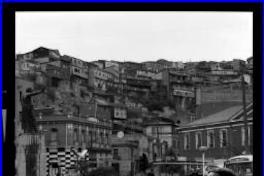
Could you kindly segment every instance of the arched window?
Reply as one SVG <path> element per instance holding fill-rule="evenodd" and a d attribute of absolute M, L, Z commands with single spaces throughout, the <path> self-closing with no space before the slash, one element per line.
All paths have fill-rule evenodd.
<path fill-rule="evenodd" d="M 221 129 L 220 132 L 220 147 L 226 147 L 227 145 L 227 140 L 228 138 L 227 133 L 227 129 Z"/>
<path fill-rule="evenodd" d="M 190 133 L 185 133 L 184 136 L 184 149 L 186 150 L 190 149 Z"/>
<path fill-rule="evenodd" d="M 207 147 L 212 148 L 216 147 L 215 146 L 215 136 L 214 131 L 211 130 L 207 132 Z"/>
<path fill-rule="evenodd" d="M 100 132 L 100 144 L 104 144 L 104 137 L 103 132 Z"/>
<path fill-rule="evenodd" d="M 58 129 L 54 128 L 51 129 L 51 134 L 50 139 L 51 145 L 56 145 L 58 141 Z"/>
<path fill-rule="evenodd" d="M 74 143 L 78 142 L 78 137 L 77 134 L 78 136 L 77 129 L 74 129 L 73 137 L 73 141 Z"/>
<path fill-rule="evenodd" d="M 88 141 L 91 146 L 92 143 L 92 137 L 93 133 L 92 135 L 92 130 L 88 130 L 90 131 L 87 133 L 89 133 L 88 137 Z"/>
<path fill-rule="evenodd" d="M 106 133 L 106 144 L 109 145 L 110 143 L 109 139 L 109 135 L 110 134 Z"/>
<path fill-rule="evenodd" d="M 202 145 L 202 133 L 200 132 L 196 132 L 195 135 L 196 149 L 199 149 Z"/>
<path fill-rule="evenodd" d="M 85 130 L 82 130 L 81 137 L 81 144 L 84 144 L 85 142 Z"/>

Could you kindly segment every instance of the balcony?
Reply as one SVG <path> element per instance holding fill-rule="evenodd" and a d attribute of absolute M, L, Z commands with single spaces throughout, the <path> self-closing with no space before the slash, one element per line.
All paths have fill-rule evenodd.
<path fill-rule="evenodd" d="M 122 138 L 118 138 L 117 136 L 113 135 L 111 139 L 112 139 L 112 144 L 115 145 L 129 145 L 134 147 L 138 147 L 139 142 L 138 142 L 140 138 L 141 137 L 134 135 L 127 135 L 127 134 Z"/>
<path fill-rule="evenodd" d="M 17 141 L 19 141 L 19 144 L 24 145 L 39 144 L 42 142 L 40 141 L 44 139 L 44 136 L 40 134 L 23 134 L 20 136 L 16 138 L 18 138 Z"/>
<path fill-rule="evenodd" d="M 173 90 L 173 95 L 176 96 L 187 97 L 194 98 L 195 96 L 193 92 L 189 91 L 177 90 Z"/>

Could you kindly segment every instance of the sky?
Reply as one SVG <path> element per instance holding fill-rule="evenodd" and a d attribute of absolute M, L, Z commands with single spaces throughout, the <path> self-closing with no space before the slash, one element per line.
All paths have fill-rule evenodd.
<path fill-rule="evenodd" d="M 253 55 L 253 13 L 249 12 L 174 12 L 170 11 L 150 12 L 119 12 L 95 12 L 63 12 L 16 12 L 16 54 L 20 54 L 29 52 L 41 46 L 53 49 L 58 49 L 62 55 L 69 55 L 87 61 L 92 61 L 100 59 L 108 60 L 141 62 L 146 61 L 155 61 L 159 59 L 165 59 L 176 62 L 217 61 L 231 60 L 236 58 L 244 60 Z"/>

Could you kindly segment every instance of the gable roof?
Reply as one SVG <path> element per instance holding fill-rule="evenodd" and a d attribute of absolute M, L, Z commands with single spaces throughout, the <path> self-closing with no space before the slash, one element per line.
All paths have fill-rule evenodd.
<path fill-rule="evenodd" d="M 213 124 L 226 122 L 237 121 L 242 120 L 243 116 L 243 106 L 241 105 L 237 105 L 239 106 L 234 106 L 226 109 L 217 113 L 207 116 L 207 117 L 196 120 L 181 127 L 193 127 L 198 126 L 209 125 Z M 252 115 L 253 109 L 253 103 L 250 103 L 246 108 L 247 115 L 251 115 Z M 248 117 L 250 118 L 252 116 Z"/>
<path fill-rule="evenodd" d="M 236 106 L 229 108 L 214 114 L 194 121 L 186 125 L 189 126 L 202 125 L 206 124 L 215 123 L 226 121 L 228 121 L 229 120 L 231 116 L 235 115 L 242 107 L 243 106 Z"/>
<path fill-rule="evenodd" d="M 51 49 L 44 47 L 42 47 L 42 46 L 38 48 L 33 50 L 32 53 L 38 54 L 36 53 L 42 53 L 43 55 L 43 52 L 48 53 L 49 56 L 51 51 L 52 52 L 53 52 L 59 56 L 60 56 L 60 54 L 59 50 L 55 49 Z"/>

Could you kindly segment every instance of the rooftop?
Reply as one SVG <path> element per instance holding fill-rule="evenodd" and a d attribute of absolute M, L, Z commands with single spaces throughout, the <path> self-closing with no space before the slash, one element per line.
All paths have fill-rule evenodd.
<path fill-rule="evenodd" d="M 204 125 L 208 125 L 218 123 L 225 122 L 233 120 L 240 120 L 242 119 L 237 117 L 241 117 L 243 112 L 243 107 L 242 105 L 239 105 L 231 107 L 219 112 L 208 116 L 194 121 L 183 126 L 181 127 L 190 127 Z M 252 109 L 253 107 L 251 102 L 247 107 L 247 114 L 252 114 Z"/>
<path fill-rule="evenodd" d="M 192 126 L 208 124 L 222 122 L 229 120 L 230 118 L 231 117 L 237 113 L 242 107 L 243 106 L 235 106 L 230 108 L 229 108 L 212 115 L 196 120 L 186 125 L 187 126 Z"/>

